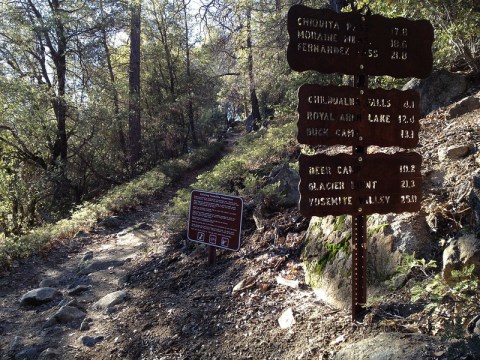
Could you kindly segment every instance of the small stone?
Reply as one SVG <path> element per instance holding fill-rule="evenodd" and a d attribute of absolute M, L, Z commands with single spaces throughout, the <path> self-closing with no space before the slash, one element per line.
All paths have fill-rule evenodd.
<path fill-rule="evenodd" d="M 438 156 L 440 161 L 444 161 L 448 159 L 451 160 L 457 160 L 462 158 L 469 154 L 471 146 L 469 145 L 455 145 L 447 148 L 442 148 L 438 150 Z"/>
<path fill-rule="evenodd" d="M 93 251 L 89 251 L 85 253 L 81 261 L 84 262 L 88 261 L 92 259 L 93 259 Z"/>
<path fill-rule="evenodd" d="M 113 229 L 120 228 L 123 224 L 124 220 L 120 217 L 116 216 L 110 216 L 112 217 L 108 217 L 99 222 L 99 226 L 100 225 L 106 228 Z"/>
<path fill-rule="evenodd" d="M 86 314 L 84 312 L 77 308 L 72 306 L 64 306 L 58 310 L 53 316 L 57 323 L 61 323 L 63 324 L 80 319 L 84 318 Z"/>
<path fill-rule="evenodd" d="M 235 286 L 232 290 L 232 294 L 233 294 L 252 288 L 255 286 L 255 277 L 252 276 L 242 280 L 238 283 Z"/>
<path fill-rule="evenodd" d="M 89 330 L 91 326 L 92 320 L 91 318 L 85 318 L 82 322 L 80 326 L 80 331 L 85 331 Z"/>
<path fill-rule="evenodd" d="M 51 279 L 43 279 L 39 284 L 39 288 L 50 287 L 56 286 L 55 285 L 55 281 Z"/>
<path fill-rule="evenodd" d="M 280 328 L 285 329 L 287 329 L 293 326 L 296 322 L 294 318 L 293 311 L 294 310 L 290 307 L 283 312 L 278 320 L 278 322 L 280 326 Z"/>
<path fill-rule="evenodd" d="M 93 305 L 94 309 L 99 310 L 105 310 L 126 300 L 127 296 L 126 292 L 122 290 L 108 294 L 99 300 Z"/>
<path fill-rule="evenodd" d="M 29 347 L 22 350 L 16 354 L 15 355 L 15 360 L 33 360 L 38 359 L 39 354 L 39 350 L 37 347 L 33 346 Z"/>
<path fill-rule="evenodd" d="M 77 273 L 80 275 L 88 275 L 88 274 L 104 270 L 106 270 L 111 267 L 116 267 L 121 266 L 126 262 L 119 260 L 106 260 L 108 261 L 102 260 L 104 261 L 96 261 L 89 264 L 83 268 Z"/>
<path fill-rule="evenodd" d="M 48 348 L 42 352 L 39 357 L 38 360 L 54 360 L 61 359 L 61 355 L 59 351 L 55 349 L 49 348 Z"/>
<path fill-rule="evenodd" d="M 127 286 L 130 281 L 130 276 L 131 275 L 127 274 L 123 276 L 121 276 L 118 280 L 117 287 L 118 289 L 122 289 Z"/>
<path fill-rule="evenodd" d="M 61 293 L 57 290 L 53 288 L 47 287 L 42 288 L 38 288 L 30 291 L 23 295 L 20 301 L 20 306 L 26 306 L 30 305 L 34 306 L 44 304 L 53 301 L 57 297 L 61 296 Z"/>
<path fill-rule="evenodd" d="M 67 292 L 68 295 L 73 296 L 79 295 L 84 292 L 90 290 L 90 286 L 84 285 L 77 285 L 76 287 L 72 289 Z"/>
<path fill-rule="evenodd" d="M 88 347 L 92 347 L 104 340 L 104 337 L 102 336 L 93 337 L 89 336 L 82 336 L 81 339 L 82 344 Z"/>
<path fill-rule="evenodd" d="M 280 276 L 277 276 L 276 278 L 276 282 L 281 285 L 287 286 L 295 289 L 299 287 L 299 281 L 297 280 L 292 280 L 286 279 Z"/>
<path fill-rule="evenodd" d="M 450 119 L 460 116 L 473 111 L 479 108 L 480 108 L 480 98 L 479 98 L 475 96 L 471 96 L 463 99 L 454 104 L 450 109 L 448 113 L 447 118 Z"/>

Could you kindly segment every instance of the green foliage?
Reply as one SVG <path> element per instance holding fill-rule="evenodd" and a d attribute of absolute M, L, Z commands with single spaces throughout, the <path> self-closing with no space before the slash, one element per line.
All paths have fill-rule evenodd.
<path fill-rule="evenodd" d="M 474 273 L 475 266 L 473 264 L 469 266 L 465 266 L 462 270 L 451 270 L 452 281 L 448 282 L 439 274 L 422 282 L 411 289 L 412 301 L 418 301 L 422 300 L 427 302 L 427 309 L 433 310 L 444 301 L 461 302 L 466 309 L 478 306 L 478 299 L 479 279 Z"/>
<path fill-rule="evenodd" d="M 86 202 L 74 209 L 70 217 L 34 230 L 25 235 L 8 237 L 0 241 L 0 269 L 7 267 L 15 259 L 25 257 L 35 253 L 46 247 L 54 245 L 55 242 L 70 238 L 76 233 L 82 230 L 87 231 L 100 220 L 117 213 L 124 212 L 143 203 L 155 194 L 163 189 L 180 175 L 176 172 L 169 172 L 172 178 L 164 173 L 162 167 L 158 167 L 129 182 L 113 188 L 109 191 L 96 202 Z M 185 173 L 199 167 L 216 155 L 218 150 L 217 145 L 212 147 L 199 149 L 199 151 L 169 162 L 169 168 Z"/>
<path fill-rule="evenodd" d="M 472 316 L 477 315 L 480 309 L 479 283 L 479 279 L 474 272 L 475 267 L 473 264 L 469 266 L 465 266 L 460 270 L 453 270 L 451 273 L 452 279 L 448 282 L 439 274 L 425 280 L 411 288 L 411 300 L 424 302 L 426 306 L 425 309 L 430 312 L 436 312 L 440 313 L 444 316 L 445 328 L 445 335 L 449 336 L 462 338 L 468 321 Z M 453 310 L 448 310 L 447 305 L 453 306 Z"/>
<path fill-rule="evenodd" d="M 423 258 L 416 258 L 414 253 L 412 254 L 404 253 L 400 264 L 397 268 L 395 273 L 391 279 L 386 282 L 388 286 L 394 290 L 396 287 L 396 283 L 398 279 L 403 278 L 424 278 L 430 276 L 432 270 L 437 268 L 436 260 L 427 260 Z"/>
<path fill-rule="evenodd" d="M 256 132 L 242 137 L 233 152 L 221 159 L 219 163 L 210 171 L 205 172 L 198 176 L 196 181 L 190 188 L 229 194 L 240 195 L 245 198 L 260 198 L 266 201 L 274 201 L 275 197 L 282 196 L 275 191 L 279 184 L 263 185 L 263 176 L 268 175 L 274 165 L 284 161 L 288 154 L 293 141 L 295 124 L 292 120 L 284 124 L 276 123 L 266 130 Z M 185 227 L 189 209 L 190 191 L 182 190 L 175 197 L 172 205 L 169 209 L 169 219 L 176 219 L 171 228 L 173 230 L 178 230 Z"/>
<path fill-rule="evenodd" d="M 323 256 L 318 259 L 315 263 L 314 271 L 316 275 L 321 275 L 328 263 L 332 262 L 336 257 L 339 252 L 349 253 L 350 245 L 349 239 L 345 239 L 338 243 L 333 243 L 325 242 L 325 252 Z"/>

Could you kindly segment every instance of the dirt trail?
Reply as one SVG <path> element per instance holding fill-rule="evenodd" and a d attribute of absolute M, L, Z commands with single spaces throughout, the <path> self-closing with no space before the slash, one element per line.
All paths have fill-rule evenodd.
<path fill-rule="evenodd" d="M 298 259 L 299 248 L 306 226 L 295 211 L 283 214 L 272 220 L 276 225 L 291 224 L 292 219 L 298 219 L 298 228 L 286 239 L 268 241 L 263 237 L 248 236 L 238 253 L 219 252 L 217 264 L 209 267 L 205 247 L 184 247 L 185 240 L 160 227 L 168 204 L 178 189 L 189 185 L 206 167 L 191 174 L 163 192 L 156 200 L 130 213 L 106 219 L 88 233 L 80 233 L 72 240 L 43 255 L 19 262 L 14 270 L 0 279 L 0 359 L 106 359 L 111 358 L 134 359 L 153 359 L 324 358 L 349 337 L 361 337 L 360 325 L 352 325 L 348 314 L 330 308 L 319 302 L 312 291 L 303 284 L 303 272 Z M 40 287 L 49 287 L 58 291 L 52 301 L 39 305 L 20 305 L 23 294 Z M 278 320 L 284 311 L 287 324 L 295 322 L 294 326 L 281 329 Z M 242 279 L 243 284 L 238 291 L 233 289 Z M 231 138 L 227 143 L 230 149 L 236 140 Z M 106 295 L 111 296 L 98 303 Z"/>

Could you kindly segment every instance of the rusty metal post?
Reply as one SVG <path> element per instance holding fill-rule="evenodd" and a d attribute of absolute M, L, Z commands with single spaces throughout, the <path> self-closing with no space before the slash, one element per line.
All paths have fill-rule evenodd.
<path fill-rule="evenodd" d="M 360 314 L 363 306 L 366 302 L 367 298 L 367 283 L 366 278 L 367 256 L 367 232 L 366 215 L 362 214 L 363 209 L 359 208 L 358 211 L 358 215 L 353 215 L 352 218 L 352 321 L 356 320 Z M 368 77 L 365 75 L 354 76 L 355 87 L 362 89 L 368 89 Z M 362 157 L 366 154 L 366 148 L 362 146 L 358 146 L 353 148 L 353 155 L 358 157 L 359 161 L 362 161 Z M 364 112 L 362 110 L 362 116 L 364 116 Z"/>
<path fill-rule="evenodd" d="M 217 259 L 216 248 L 213 246 L 208 246 L 208 265 L 212 266 L 216 264 L 216 257 Z"/>

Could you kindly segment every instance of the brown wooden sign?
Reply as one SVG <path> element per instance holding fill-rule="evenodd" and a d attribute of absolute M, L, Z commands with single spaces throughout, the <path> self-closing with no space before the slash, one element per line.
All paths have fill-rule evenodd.
<path fill-rule="evenodd" d="M 331 156 L 320 154 L 314 156 L 300 155 L 299 164 L 300 180 L 300 212 L 305 216 L 319 216 L 348 214 L 355 215 L 361 214 L 415 212 L 420 210 L 422 190 L 422 179 L 420 171 L 422 158 L 419 154 L 402 152 L 391 155 L 382 153 L 357 155 L 341 154 Z"/>
<path fill-rule="evenodd" d="M 416 147 L 418 143 L 419 121 L 420 116 L 419 107 L 420 95 L 414 90 L 402 91 L 398 90 L 370 89 L 362 89 L 345 86 L 324 86 L 307 84 L 300 87 L 298 93 L 298 141 L 303 144 L 312 145 L 331 145 L 364 146 L 374 145 L 386 147 L 391 146 L 396 146 L 408 149 Z"/>
<path fill-rule="evenodd" d="M 388 18 L 378 15 L 364 15 L 357 13 L 337 13 L 327 9 L 314 9 L 301 5 L 295 5 L 290 8 L 288 15 L 288 29 L 290 40 L 287 51 L 287 59 L 291 68 L 297 71 L 314 70 L 325 73 L 332 73 L 380 75 L 388 75 L 401 78 L 410 77 L 425 78 L 431 73 L 433 62 L 432 47 L 434 35 L 432 26 L 427 20 L 419 20 L 415 21 L 402 18 Z"/>
<path fill-rule="evenodd" d="M 241 227 L 243 208 L 243 200 L 239 197 L 195 190 L 191 194 L 188 228 L 187 236 L 189 240 L 224 249 L 235 251 L 239 250 L 240 246 Z"/>

